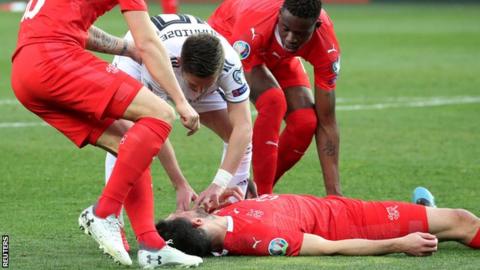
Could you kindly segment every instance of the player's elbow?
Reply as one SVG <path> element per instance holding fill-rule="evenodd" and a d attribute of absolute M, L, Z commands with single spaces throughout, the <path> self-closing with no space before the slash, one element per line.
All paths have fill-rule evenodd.
<path fill-rule="evenodd" d="M 338 246 L 335 241 L 328 240 L 318 236 L 309 234 L 304 234 L 304 237 L 300 252 L 300 255 L 305 256 L 312 256 L 333 255 L 339 253 Z"/>
<path fill-rule="evenodd" d="M 137 40 L 135 40 L 135 45 L 138 51 L 142 57 L 142 59 L 144 55 L 148 55 L 153 53 L 154 51 L 158 49 L 157 42 L 154 37 L 145 36 Z"/>

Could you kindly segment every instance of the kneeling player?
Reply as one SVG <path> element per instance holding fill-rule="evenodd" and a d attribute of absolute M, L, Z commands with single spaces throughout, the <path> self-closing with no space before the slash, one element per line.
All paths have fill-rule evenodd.
<path fill-rule="evenodd" d="M 216 252 L 222 255 L 285 255 L 289 256 L 308 255 L 377 255 L 402 252 L 416 256 L 430 255 L 437 250 L 438 240 L 454 240 L 476 249 L 480 249 L 480 219 L 468 211 L 461 209 L 435 208 L 395 201 L 368 201 L 332 196 L 321 198 L 308 195 L 264 195 L 256 199 L 241 201 L 221 209 L 214 214 L 209 214 L 201 209 L 172 214 L 165 220 L 157 224 L 158 232 L 166 239 L 172 239 L 175 247 L 187 253 L 202 256 L 206 256 Z"/>

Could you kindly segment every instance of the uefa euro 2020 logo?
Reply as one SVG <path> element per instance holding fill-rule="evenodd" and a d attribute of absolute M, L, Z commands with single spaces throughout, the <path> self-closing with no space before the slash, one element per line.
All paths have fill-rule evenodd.
<path fill-rule="evenodd" d="M 282 256 L 286 255 L 288 246 L 288 242 L 285 239 L 281 238 L 276 238 L 272 240 L 271 240 L 268 247 L 269 254 L 275 256 Z"/>
<path fill-rule="evenodd" d="M 237 40 L 233 45 L 233 47 L 240 57 L 241 60 L 243 60 L 247 58 L 250 54 L 250 45 L 246 42 L 242 40 Z"/>

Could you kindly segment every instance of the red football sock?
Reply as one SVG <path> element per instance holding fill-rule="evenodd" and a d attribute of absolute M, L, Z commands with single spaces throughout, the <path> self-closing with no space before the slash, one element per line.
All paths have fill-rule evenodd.
<path fill-rule="evenodd" d="M 177 13 L 177 0 L 162 0 L 160 1 L 162 6 L 163 12 L 165 14 L 173 14 Z"/>
<path fill-rule="evenodd" d="M 480 249 L 480 229 L 478 229 L 476 234 L 474 238 L 472 240 L 468 245 L 470 247 L 476 249 Z"/>
<path fill-rule="evenodd" d="M 255 104 L 258 114 L 254 124 L 252 143 L 253 147 L 252 160 L 254 179 L 257 186 L 258 195 L 272 193 L 273 185 L 276 169 L 278 153 L 278 148 L 279 132 L 282 120 L 286 112 L 287 105 L 283 91 L 278 88 L 271 88 L 262 94 L 257 100 Z"/>
<path fill-rule="evenodd" d="M 149 117 L 145 117 L 136 122 L 134 126 L 128 130 L 120 143 L 117 160 L 109 180 L 103 192 L 95 210 L 95 214 L 100 217 L 104 218 L 110 215 L 119 213 L 122 205 L 130 190 L 152 162 L 152 158 L 156 155 L 166 139 L 171 129 L 169 124 L 161 120 Z M 115 201 L 118 203 L 111 203 Z"/>
<path fill-rule="evenodd" d="M 124 205 L 131 224 L 138 241 L 142 246 L 151 249 L 159 249 L 165 246 L 165 242 L 158 233 L 155 227 L 154 220 L 154 197 L 152 187 L 152 181 L 150 169 L 147 169 L 129 192 Z"/>
<path fill-rule="evenodd" d="M 277 168 L 276 167 L 275 184 L 281 176 L 293 166 L 297 163 L 309 146 L 315 133 L 317 122 L 316 114 L 313 108 L 306 108 L 304 109 L 299 109 L 292 112 L 286 117 L 286 126 L 280 137 L 279 144 Z"/>

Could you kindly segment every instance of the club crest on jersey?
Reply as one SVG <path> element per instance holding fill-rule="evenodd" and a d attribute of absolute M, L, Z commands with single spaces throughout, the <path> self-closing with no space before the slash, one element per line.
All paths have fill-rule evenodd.
<path fill-rule="evenodd" d="M 232 76 L 235 82 L 240 85 L 243 85 L 242 74 L 242 69 L 240 68 L 235 70 L 234 70 L 232 74 Z"/>
<path fill-rule="evenodd" d="M 239 55 L 241 60 L 243 60 L 247 58 L 250 54 L 250 45 L 246 42 L 242 40 L 237 40 L 233 45 L 233 47 L 235 50 Z"/>
<path fill-rule="evenodd" d="M 388 215 L 388 219 L 392 221 L 397 220 L 400 218 L 400 213 L 398 209 L 398 205 L 396 205 L 387 207 L 386 208 Z"/>
<path fill-rule="evenodd" d="M 282 238 L 276 238 L 272 240 L 271 240 L 268 247 L 269 254 L 273 256 L 282 256 L 286 255 L 287 250 L 288 246 L 288 242 L 284 239 Z"/>
<path fill-rule="evenodd" d="M 106 67 L 106 71 L 110 73 L 114 74 L 119 72 L 119 70 L 116 65 L 112 64 L 110 64 Z"/>

